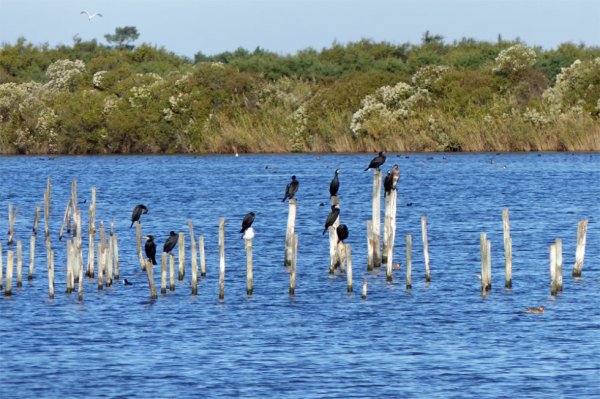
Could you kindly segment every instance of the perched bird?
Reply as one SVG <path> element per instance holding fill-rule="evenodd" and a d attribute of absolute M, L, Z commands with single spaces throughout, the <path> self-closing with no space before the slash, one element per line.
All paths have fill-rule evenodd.
<path fill-rule="evenodd" d="M 146 235 L 145 251 L 146 257 L 151 260 L 153 265 L 156 265 L 157 263 L 155 258 L 156 254 L 156 245 L 154 241 L 154 237 L 152 235 L 148 235 L 147 237 Z"/>
<path fill-rule="evenodd" d="M 544 312 L 544 307 L 545 306 L 541 305 L 538 307 L 534 307 L 526 308 L 526 310 L 528 313 L 539 314 L 543 314 Z"/>
<path fill-rule="evenodd" d="M 293 199 L 299 187 L 299 182 L 300 181 L 296 180 L 296 176 L 292 176 L 292 180 L 291 182 L 287 184 L 285 191 L 285 195 L 283 199 L 282 198 L 282 202 L 285 202 L 286 199 Z"/>
<path fill-rule="evenodd" d="M 123 280 L 123 285 L 129 286 L 134 285 L 126 279 Z"/>
<path fill-rule="evenodd" d="M 390 194 L 393 188 L 393 175 L 391 170 L 388 170 L 387 174 L 384 179 L 384 189 L 385 191 L 384 195 L 386 196 Z"/>
<path fill-rule="evenodd" d="M 178 240 L 178 236 L 174 231 L 170 231 L 169 236 L 165 242 L 163 248 L 163 252 L 169 253 L 175 246 L 176 245 Z"/>
<path fill-rule="evenodd" d="M 242 227 L 240 231 L 241 234 L 243 235 L 248 228 L 250 228 L 252 224 L 255 219 L 255 213 L 253 212 L 248 212 L 243 219 L 242 223 Z"/>
<path fill-rule="evenodd" d="M 349 232 L 348 228 L 345 224 L 341 224 L 336 228 L 336 232 L 338 237 L 338 242 L 342 242 L 342 244 L 344 240 L 348 238 L 349 234 Z"/>
<path fill-rule="evenodd" d="M 394 164 L 393 169 L 393 189 L 397 190 L 397 184 L 399 180 L 400 176 L 400 173 L 398 164 Z"/>
<path fill-rule="evenodd" d="M 87 11 L 83 10 L 85 11 L 81 11 L 80 14 L 86 14 L 88 18 L 89 21 L 91 21 L 94 17 L 98 16 L 99 17 L 103 17 L 103 15 L 101 13 L 97 12 L 91 14 Z"/>
<path fill-rule="evenodd" d="M 335 170 L 335 174 L 330 184 L 330 189 L 329 187 L 330 195 L 331 197 L 336 196 L 338 192 L 339 188 L 339 181 L 338 176 L 341 171 L 339 168 Z"/>
<path fill-rule="evenodd" d="M 137 204 L 139 205 L 136 205 L 132 213 L 131 219 L 131 223 L 130 228 L 132 227 L 135 222 L 140 220 L 141 215 L 144 214 L 148 213 L 148 208 L 142 204 Z"/>
<path fill-rule="evenodd" d="M 379 167 L 385 163 L 386 158 L 383 152 L 384 151 L 380 151 L 378 156 L 372 159 L 369 165 L 364 171 L 366 171 L 371 168 L 379 170 Z"/>
<path fill-rule="evenodd" d="M 325 222 L 323 233 L 323 235 L 327 232 L 328 228 L 333 225 L 339 216 L 340 210 L 337 206 L 333 205 L 332 204 L 330 213 L 329 213 Z"/>

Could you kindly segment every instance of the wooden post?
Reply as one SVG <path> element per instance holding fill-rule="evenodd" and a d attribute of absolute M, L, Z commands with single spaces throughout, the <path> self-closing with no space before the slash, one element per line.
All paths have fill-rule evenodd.
<path fill-rule="evenodd" d="M 5 295 L 6 296 L 11 296 L 12 292 L 12 280 L 13 276 L 14 258 L 14 252 L 12 251 L 8 251 L 7 254 L 6 278 Z"/>
<path fill-rule="evenodd" d="M 204 238 L 201 234 L 198 238 L 198 242 L 200 259 L 201 271 L 201 275 L 202 277 L 206 276 L 206 264 L 205 259 L 204 242 Z"/>
<path fill-rule="evenodd" d="M 33 234 L 36 235 L 37 235 L 38 226 L 39 222 L 40 210 L 41 210 L 39 205 L 36 205 L 34 218 L 33 229 Z"/>
<path fill-rule="evenodd" d="M 109 234 L 106 249 L 105 272 L 106 270 L 105 277 L 105 283 L 107 288 L 112 286 L 113 278 L 113 259 L 112 248 L 113 250 L 112 243 L 112 238 Z"/>
<path fill-rule="evenodd" d="M 98 278 L 98 290 L 102 290 L 103 288 L 103 257 L 104 249 L 101 243 L 97 247 L 97 256 Z"/>
<path fill-rule="evenodd" d="M 219 254 L 219 299 L 222 300 L 224 299 L 224 292 L 225 270 L 225 259 L 224 236 L 224 227 L 225 219 L 221 217 L 219 224 L 219 234 L 218 238 Z"/>
<path fill-rule="evenodd" d="M 166 252 L 162 252 L 161 263 L 161 294 L 166 294 L 167 278 L 167 254 Z"/>
<path fill-rule="evenodd" d="M 175 257 L 173 253 L 170 253 L 169 256 L 169 290 L 174 292 L 175 288 Z"/>
<path fill-rule="evenodd" d="M 329 239 L 329 243 L 330 261 L 329 274 L 333 276 L 335 268 L 340 265 L 340 260 L 338 255 L 337 246 L 337 241 L 338 241 L 336 229 L 332 226 L 328 227 Z"/>
<path fill-rule="evenodd" d="M 387 254 L 385 257 L 386 271 L 386 281 L 390 282 L 393 281 L 393 275 L 392 271 L 393 263 L 393 237 L 391 232 L 387 237 L 388 243 L 385 247 L 386 252 L 387 250 Z M 385 251 L 384 254 L 385 255 Z"/>
<path fill-rule="evenodd" d="M 30 258 L 29 267 L 28 280 L 33 280 L 34 269 L 35 249 L 36 237 L 37 236 L 33 235 L 30 238 Z M 1 281 L 0 284 L 1 286 Z"/>
<path fill-rule="evenodd" d="M 197 255 L 197 250 L 195 238 L 193 228 L 192 222 L 188 220 L 188 225 L 190 233 L 191 262 L 191 271 L 192 275 L 191 279 L 192 291 L 192 295 L 197 295 L 198 270 Z"/>
<path fill-rule="evenodd" d="M 147 264 L 145 268 L 149 284 L 151 299 L 157 299 L 157 292 L 155 286 L 154 278 L 153 273 L 153 268 L 152 261 L 148 258 L 147 263 Z"/>
<path fill-rule="evenodd" d="M 295 293 L 296 279 L 297 261 L 298 239 L 298 234 L 294 233 L 293 240 L 293 249 L 291 266 L 290 275 L 290 280 L 289 295 L 294 297 Z"/>
<path fill-rule="evenodd" d="M 3 265 L 2 244 L 0 241 L 0 290 L 4 289 L 3 288 Z"/>
<path fill-rule="evenodd" d="M 291 266 L 291 261 L 293 249 L 293 237 L 295 229 L 296 209 L 296 199 L 289 199 L 289 208 L 287 226 L 286 233 L 285 252 L 284 265 L 286 268 Z"/>
<path fill-rule="evenodd" d="M 94 277 L 94 261 L 95 247 L 94 249 L 95 241 L 95 220 L 96 198 L 96 188 L 92 186 L 92 197 L 89 209 L 88 241 L 88 254 L 87 275 L 90 279 Z"/>
<path fill-rule="evenodd" d="M 338 240 L 337 244 L 336 245 L 336 256 L 338 260 L 338 264 L 340 269 L 340 272 L 345 273 L 346 256 L 345 247 L 344 243 Z M 337 231 L 336 233 L 336 238 L 337 236 Z"/>
<path fill-rule="evenodd" d="M 368 222 L 367 220 L 367 233 L 368 249 L 367 254 L 368 252 L 367 263 L 367 271 L 369 272 L 373 271 L 374 266 L 373 259 L 374 248 L 373 233 L 373 223 L 370 219 Z"/>
<path fill-rule="evenodd" d="M 510 227 L 509 212 L 508 208 L 504 208 L 502 213 L 503 225 L 504 252 L 505 256 L 505 288 L 509 289 L 512 288 L 512 240 L 510 234 Z"/>
<path fill-rule="evenodd" d="M 73 287 L 71 283 L 72 282 L 73 268 L 72 260 L 73 258 L 72 241 L 67 239 L 66 246 L 66 293 L 68 294 L 72 293 Z"/>
<path fill-rule="evenodd" d="M 406 288 L 411 290 L 412 286 L 412 234 L 411 236 L 410 234 L 406 236 Z"/>
<path fill-rule="evenodd" d="M 22 241 L 18 239 L 17 244 L 17 287 L 22 287 L 22 268 L 23 264 L 22 249 Z"/>
<path fill-rule="evenodd" d="M 353 279 L 352 272 L 352 264 L 351 249 L 351 245 L 349 244 L 345 244 L 346 260 L 346 265 L 347 287 L 347 292 L 351 293 L 353 290 L 352 283 L 353 285 L 352 277 Z"/>
<path fill-rule="evenodd" d="M 581 220 L 578 224 L 577 238 L 576 251 L 576 256 L 574 268 L 572 274 L 573 277 L 581 277 L 583 264 L 584 260 L 586 241 L 587 228 L 588 220 Z"/>
<path fill-rule="evenodd" d="M 136 223 L 136 248 L 140 265 L 142 269 L 142 271 L 144 271 L 146 267 L 146 262 L 143 255 L 142 250 L 142 230 L 141 221 L 138 221 L 138 223 Z"/>
<path fill-rule="evenodd" d="M 78 283 L 80 274 L 79 269 L 83 267 L 82 242 L 82 235 L 81 212 L 78 208 L 74 212 L 73 221 L 74 219 L 73 236 L 74 252 L 75 266 L 76 266 L 74 274 L 75 279 Z"/>
<path fill-rule="evenodd" d="M 253 240 L 249 239 L 245 240 L 246 258 L 246 268 L 247 274 L 246 278 L 247 286 L 247 295 L 250 296 L 253 294 L 253 269 L 252 248 Z"/>
<path fill-rule="evenodd" d="M 557 285 L 556 270 L 556 245 L 557 244 L 553 243 L 550 246 L 550 285 L 551 295 L 554 296 L 558 291 Z"/>
<path fill-rule="evenodd" d="M 53 299 L 54 297 L 54 251 L 50 249 L 48 253 L 48 260 L 49 258 L 48 267 L 48 279 L 49 295 L 49 299 Z"/>
<path fill-rule="evenodd" d="M 427 219 L 424 214 L 421 218 L 422 236 L 425 267 L 425 281 L 429 283 L 431 279 L 430 274 L 430 262 L 428 248 L 428 242 L 427 223 Z"/>
<path fill-rule="evenodd" d="M 68 201 L 63 218 L 63 219 L 59 233 L 59 240 L 62 240 L 64 230 L 70 218 L 70 215 L 72 203 L 72 198 L 69 198 Z M 70 232 L 70 228 L 69 231 L 67 232 Z"/>
<path fill-rule="evenodd" d="M 380 243 L 381 239 L 380 235 L 381 225 L 380 205 L 381 201 L 381 171 L 377 169 L 374 172 L 372 195 L 372 214 L 373 228 L 372 232 L 373 248 L 373 266 L 376 268 L 381 266 L 381 247 Z"/>
<path fill-rule="evenodd" d="M 44 212 L 45 232 L 46 240 L 48 240 L 50 236 L 49 228 L 50 208 L 51 185 L 51 178 L 52 177 L 48 176 L 47 181 L 47 188 L 45 192 L 44 193 Z"/>
<path fill-rule="evenodd" d="M 363 277 L 362 292 L 362 298 L 364 301 L 367 297 L 367 281 L 366 276 L 364 279 Z"/>
<path fill-rule="evenodd" d="M 118 240 L 118 236 L 116 233 L 112 236 L 113 246 L 113 253 L 114 271 L 114 275 L 116 280 L 119 280 L 120 275 L 119 254 Z"/>
<path fill-rule="evenodd" d="M 178 257 L 179 265 L 178 276 L 178 280 L 181 281 L 184 279 L 185 273 L 185 235 L 183 232 L 179 232 L 178 243 Z"/>
<path fill-rule="evenodd" d="M 74 216 L 77 209 L 78 209 L 77 204 L 78 206 L 77 193 L 77 182 L 74 178 L 72 181 L 71 188 L 72 190 L 71 195 L 71 199 L 73 210 L 73 216 Z"/>
<path fill-rule="evenodd" d="M 12 245 L 14 240 L 14 227 L 16 219 L 18 209 L 16 206 L 14 209 L 12 203 L 9 203 L 9 224 L 8 241 L 7 245 Z"/>
<path fill-rule="evenodd" d="M 562 271 L 563 267 L 562 250 L 562 239 L 558 238 L 555 240 L 556 250 L 556 284 L 558 292 L 563 290 L 563 275 Z"/>
<path fill-rule="evenodd" d="M 482 294 L 484 294 L 491 289 L 491 242 L 487 238 L 486 233 L 481 233 L 480 236 L 481 267 L 481 276 Z"/>
<path fill-rule="evenodd" d="M 83 300 L 83 265 L 81 264 L 79 264 L 78 273 L 78 300 L 81 301 Z"/>

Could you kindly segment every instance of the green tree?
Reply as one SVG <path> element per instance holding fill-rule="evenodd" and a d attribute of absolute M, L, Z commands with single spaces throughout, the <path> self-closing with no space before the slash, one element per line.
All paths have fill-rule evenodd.
<path fill-rule="evenodd" d="M 139 38 L 139 33 L 136 27 L 132 26 L 127 26 L 123 27 L 117 27 L 114 34 L 109 34 L 103 35 L 109 43 L 113 43 L 119 48 L 126 48 L 131 49 L 134 47 L 131 43 Z"/>

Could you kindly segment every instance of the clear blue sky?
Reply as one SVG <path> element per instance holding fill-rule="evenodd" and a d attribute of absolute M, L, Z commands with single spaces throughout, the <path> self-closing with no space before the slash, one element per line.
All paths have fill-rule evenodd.
<path fill-rule="evenodd" d="M 252 50 L 258 46 L 282 54 L 292 53 L 310 47 L 318 50 L 331 45 L 334 41 L 345 43 L 363 38 L 394 43 L 418 43 L 425 30 L 444 36 L 447 42 L 467 37 L 494 42 L 500 33 L 505 40 L 519 38 L 529 45 L 553 48 L 564 42 L 583 43 L 600 47 L 600 0 L 286 0 L 0 0 L 0 42 L 14 43 L 21 35 L 34 44 L 48 43 L 52 46 L 61 43 L 71 45 L 76 34 L 86 41 L 95 38 L 105 44 L 104 34 L 113 33 L 116 27 L 131 25 L 137 27 L 140 37 L 136 43 L 146 42 L 191 57 L 199 50 L 208 55 L 242 47 Z M 103 17 L 90 21 L 83 15 L 79 15 L 81 10 L 103 13 Z"/>

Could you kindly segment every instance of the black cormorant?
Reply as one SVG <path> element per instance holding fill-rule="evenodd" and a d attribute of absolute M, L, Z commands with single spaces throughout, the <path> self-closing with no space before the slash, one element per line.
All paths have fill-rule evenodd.
<path fill-rule="evenodd" d="M 178 240 L 178 236 L 174 231 L 170 231 L 169 237 L 167 239 L 164 244 L 163 248 L 163 252 L 169 253 L 175 246 L 176 245 Z"/>
<path fill-rule="evenodd" d="M 384 195 L 386 196 L 390 194 L 393 188 L 393 175 L 391 170 L 388 170 L 387 174 L 384 179 L 384 187 L 385 193 Z"/>
<path fill-rule="evenodd" d="M 248 228 L 251 227 L 252 224 L 255 219 L 255 213 L 253 212 L 248 212 L 243 219 L 242 223 L 242 227 L 240 231 L 241 234 L 243 235 Z"/>
<path fill-rule="evenodd" d="M 154 241 L 154 237 L 152 235 L 148 235 L 147 237 L 146 235 L 145 251 L 146 257 L 151 260 L 153 265 L 156 265 L 157 263 L 155 258 L 156 254 L 156 245 Z"/>
<path fill-rule="evenodd" d="M 340 212 L 340 210 L 336 205 L 332 205 L 330 213 L 329 213 L 325 222 L 323 233 L 323 235 L 327 232 L 328 228 L 333 225 L 339 216 Z"/>
<path fill-rule="evenodd" d="M 379 169 L 379 167 L 385 163 L 386 158 L 382 150 L 380 153 L 379 151 L 379 155 L 372 159 L 369 165 L 365 170 L 366 171 L 371 168 L 378 169 Z"/>
<path fill-rule="evenodd" d="M 139 220 L 142 214 L 146 214 L 148 212 L 148 208 L 141 204 L 137 204 L 139 205 L 136 205 L 132 213 L 131 220 L 131 224 L 130 228 L 132 227 L 135 222 Z"/>
<path fill-rule="evenodd" d="M 329 187 L 330 195 L 331 197 L 336 196 L 338 192 L 339 188 L 339 182 L 338 175 L 341 171 L 339 168 L 335 170 L 335 174 L 330 184 L 330 189 Z"/>
<path fill-rule="evenodd" d="M 393 189 L 396 189 L 397 191 L 397 184 L 399 180 L 400 176 L 400 173 L 398 164 L 394 164 L 393 169 Z"/>
<path fill-rule="evenodd" d="M 336 228 L 336 232 L 338 237 L 338 242 L 342 242 L 342 244 L 344 240 L 348 238 L 349 232 L 348 228 L 345 224 L 341 224 Z"/>
<path fill-rule="evenodd" d="M 282 198 L 282 202 L 285 202 L 286 199 L 293 199 L 295 194 L 297 191 L 299 187 L 299 182 L 300 181 L 296 180 L 296 176 L 292 176 L 292 180 L 291 182 L 287 184 L 285 191 L 285 195 L 283 199 Z"/>

